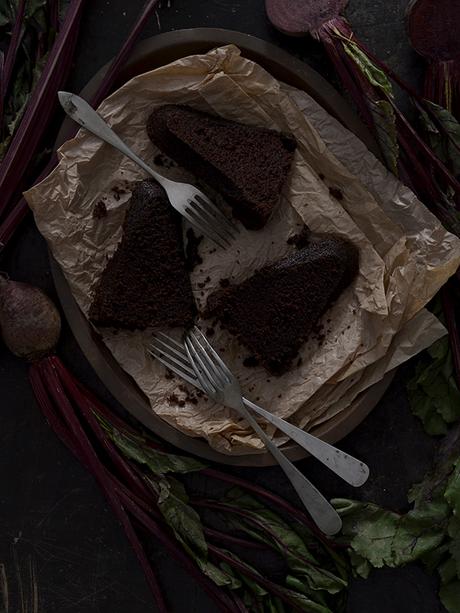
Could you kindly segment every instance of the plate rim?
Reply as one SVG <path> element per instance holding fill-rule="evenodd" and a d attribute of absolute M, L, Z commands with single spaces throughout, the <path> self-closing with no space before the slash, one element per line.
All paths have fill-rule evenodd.
<path fill-rule="evenodd" d="M 190 48 L 191 53 L 199 53 L 224 44 L 233 44 L 272 67 L 277 67 L 289 73 L 291 83 L 296 80 L 302 84 L 301 88 L 312 96 L 346 127 L 357 135 L 374 154 L 380 157 L 378 147 L 370 133 L 344 98 L 318 73 L 308 65 L 271 43 L 251 35 L 231 30 L 212 28 L 193 28 L 167 32 L 145 39 L 137 45 L 121 72 L 115 89 L 132 77 L 133 67 L 146 62 L 152 63 L 152 57 L 164 56 L 165 61 L 156 60 L 159 67 L 173 61 L 170 56 L 183 57 L 189 53 L 177 56 L 177 50 Z M 60 267 L 50 252 L 50 260 L 52 276 L 61 305 L 72 332 L 83 353 L 102 383 L 127 412 L 131 414 L 156 435 L 183 451 L 196 455 L 204 459 L 229 465 L 255 467 L 271 466 L 277 464 L 268 452 L 237 455 L 228 455 L 214 450 L 205 439 L 188 436 L 165 421 L 153 412 L 146 397 L 134 381 L 121 367 L 103 342 L 99 333 L 83 314 L 75 300 Z M 393 379 L 394 372 L 389 372 L 380 382 L 362 392 L 353 412 L 315 429 L 314 433 L 330 443 L 335 443 L 351 432 L 376 406 Z M 109 66 L 109 62 L 95 73 L 79 94 L 84 97 L 92 94 Z M 293 442 L 283 446 L 283 450 L 292 462 L 307 457 L 308 453 Z M 56 149 L 69 137 L 73 123 L 66 117 L 55 142 Z M 204 51 L 197 51 L 201 45 Z"/>

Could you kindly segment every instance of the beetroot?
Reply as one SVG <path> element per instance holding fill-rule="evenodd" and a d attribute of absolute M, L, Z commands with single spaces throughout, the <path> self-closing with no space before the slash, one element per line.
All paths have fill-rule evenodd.
<path fill-rule="evenodd" d="M 407 30 L 413 48 L 429 62 L 425 77 L 424 92 L 424 97 L 449 110 L 456 118 L 460 120 L 460 38 L 458 34 L 458 25 L 460 21 L 460 0 L 412 0 L 408 8 L 407 17 Z"/>
<path fill-rule="evenodd" d="M 453 59 L 460 58 L 460 40 L 458 30 L 460 19 L 460 0 L 412 0 L 408 8 L 407 17 L 407 26 L 409 38 L 414 49 L 421 55 L 429 60 L 447 61 Z"/>
<path fill-rule="evenodd" d="M 35 360 L 50 354 L 58 343 L 61 327 L 61 321 L 59 313 L 53 303 L 42 290 L 27 284 L 15 282 L 0 276 L 0 332 L 7 347 L 17 356 L 31 360 Z"/>
<path fill-rule="evenodd" d="M 308 33 L 313 33 L 325 23 L 330 20 L 337 17 L 346 6 L 349 0 L 266 0 L 266 8 L 267 14 L 272 24 L 281 31 L 289 35 L 296 36 L 302 35 Z"/>

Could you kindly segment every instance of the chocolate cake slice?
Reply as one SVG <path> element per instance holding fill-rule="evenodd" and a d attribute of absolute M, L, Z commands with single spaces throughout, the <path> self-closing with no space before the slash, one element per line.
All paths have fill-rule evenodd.
<path fill-rule="evenodd" d="M 180 105 L 165 105 L 155 109 L 149 118 L 147 126 L 148 134 L 153 143 L 172 159 L 214 188 L 232 206 L 234 214 L 248 229 L 257 230 L 264 226 L 279 201 L 282 188 L 288 175 L 296 146 L 296 142 L 292 135 L 279 133 L 272 130 L 245 125 Z"/>
<path fill-rule="evenodd" d="M 235 335 L 272 374 L 279 375 L 287 371 L 300 348 L 307 339 L 318 320 L 346 286 L 350 284 L 357 273 L 359 265 L 359 252 L 352 244 L 336 236 L 331 235 L 313 241 L 302 249 L 260 270 L 239 285 L 231 285 L 212 294 L 208 299 L 205 316 L 216 316 L 221 322 L 222 326 Z"/>
<path fill-rule="evenodd" d="M 123 237 L 115 253 L 108 263 L 97 285 L 89 314 L 90 320 L 99 326 L 142 330 L 148 327 L 189 326 L 194 321 L 195 305 L 188 274 L 186 273 L 180 218 L 171 206 L 163 189 L 154 181 L 142 181 L 133 192 L 123 226 Z"/>

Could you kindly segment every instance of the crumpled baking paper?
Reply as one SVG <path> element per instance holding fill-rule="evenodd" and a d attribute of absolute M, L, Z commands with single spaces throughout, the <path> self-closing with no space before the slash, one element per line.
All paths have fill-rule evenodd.
<path fill-rule="evenodd" d="M 239 282 L 262 266 L 295 248 L 286 241 L 306 223 L 313 232 L 332 232 L 347 238 L 360 248 L 360 273 L 322 320 L 324 339 L 311 338 L 304 346 L 289 373 L 273 378 L 261 367 L 247 367 L 242 363 L 249 353 L 214 321 L 197 321 L 240 380 L 245 396 L 280 416 L 310 430 L 351 409 L 359 395 L 386 374 L 445 334 L 443 326 L 423 307 L 460 265 L 460 244 L 416 198 L 413 193 L 388 172 L 363 144 L 305 93 L 282 84 L 255 63 L 243 57 L 235 46 L 226 46 L 202 55 L 190 56 L 132 79 L 103 102 L 98 111 L 124 140 L 149 163 L 162 162 L 146 134 L 146 120 L 154 107 L 167 103 L 182 103 L 248 124 L 263 126 L 293 133 L 299 143 L 292 170 L 279 207 L 263 231 L 251 232 L 242 228 L 238 240 L 226 251 L 217 250 L 207 239 L 199 246 L 203 261 L 190 276 L 198 305 L 203 307 L 210 292 L 218 288 L 221 279 Z M 80 307 L 87 314 L 95 285 L 121 237 L 121 227 L 133 183 L 146 176 L 135 164 L 82 129 L 75 138 L 60 147 L 58 168 L 26 194 L 39 228 L 61 266 Z M 166 376 L 165 368 L 147 354 L 153 331 L 133 332 L 100 330 L 106 345 L 147 396 L 155 413 L 190 436 L 203 437 L 219 452 L 237 454 L 262 451 L 264 447 L 245 422 L 231 410 L 196 396 L 188 386 Z M 183 170 L 161 166 L 157 170 L 169 176 L 194 181 Z M 98 202 L 105 202 L 108 215 L 99 219 L 92 214 Z M 272 438 L 277 433 L 264 421 L 260 422 Z"/>

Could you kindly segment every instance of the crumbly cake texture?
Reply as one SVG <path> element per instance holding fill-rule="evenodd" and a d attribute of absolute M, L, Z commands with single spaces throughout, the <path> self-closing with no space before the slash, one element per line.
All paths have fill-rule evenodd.
<path fill-rule="evenodd" d="M 154 181 L 142 181 L 133 191 L 124 222 L 122 239 L 115 253 L 108 263 L 97 285 L 89 314 L 90 319 L 98 326 L 140 330 L 150 327 L 159 328 L 177 326 L 187 327 L 192 324 L 195 312 L 195 305 L 189 277 L 186 270 L 180 217 L 171 206 L 163 189 Z"/>
<path fill-rule="evenodd" d="M 164 105 L 155 109 L 150 116 L 147 125 L 147 131 L 150 139 L 164 153 L 217 191 L 232 207 L 233 213 L 248 229 L 259 230 L 265 225 L 279 202 L 283 186 L 288 176 L 296 147 L 294 136 L 263 128 L 249 126 L 205 113 L 183 105 Z"/>
<path fill-rule="evenodd" d="M 288 370 L 301 347 L 308 338 L 319 319 L 355 277 L 359 268 L 359 252 L 355 246 L 340 237 L 330 236 L 315 240 L 305 247 L 270 265 L 266 266 L 238 285 L 231 285 L 215 292 L 208 298 L 205 316 L 218 318 L 224 328 L 238 337 L 239 341 L 250 350 L 254 357 L 273 374 L 280 375 Z"/>

